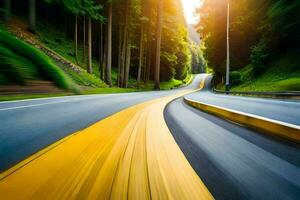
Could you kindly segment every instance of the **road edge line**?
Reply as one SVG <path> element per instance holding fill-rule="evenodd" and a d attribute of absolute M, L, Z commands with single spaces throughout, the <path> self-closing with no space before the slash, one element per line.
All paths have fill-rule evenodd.
<path fill-rule="evenodd" d="M 270 135 L 282 138 L 295 142 L 300 143 L 300 126 L 295 125 L 275 120 L 274 120 L 259 116 L 238 111 L 209 104 L 204 103 L 192 100 L 184 96 L 184 102 L 189 105 L 197 109 L 217 116 L 246 126 Z"/>

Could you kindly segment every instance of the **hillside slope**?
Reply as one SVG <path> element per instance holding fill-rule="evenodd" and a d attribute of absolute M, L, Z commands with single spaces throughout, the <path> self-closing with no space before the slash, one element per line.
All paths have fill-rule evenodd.
<path fill-rule="evenodd" d="M 287 53 L 281 57 L 274 59 L 268 66 L 265 72 L 258 76 L 253 76 L 253 67 L 250 65 L 240 70 L 240 76 L 239 80 L 231 80 L 239 83 L 232 87 L 232 91 L 274 91 L 278 92 L 287 91 L 300 91 L 300 60 L 298 51 L 292 51 Z"/>
<path fill-rule="evenodd" d="M 0 66 L 1 64 L 0 73 L 0 85 L 8 85 L 37 85 L 33 82 L 39 82 L 43 88 L 43 83 L 49 86 L 51 82 L 59 88 L 65 90 L 74 89 L 74 85 L 65 73 L 50 60 L 50 58 L 37 49 L 16 38 L 11 35 L 2 27 L 0 29 Z"/>

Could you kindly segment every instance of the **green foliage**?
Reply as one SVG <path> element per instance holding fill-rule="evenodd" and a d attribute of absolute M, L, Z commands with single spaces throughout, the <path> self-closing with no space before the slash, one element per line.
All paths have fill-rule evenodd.
<path fill-rule="evenodd" d="M 42 43 L 43 43 L 48 47 L 66 59 L 73 63 L 76 63 L 76 60 L 74 50 L 74 45 L 72 40 L 64 37 L 66 35 L 62 32 L 49 25 L 47 26 L 41 23 L 38 23 L 37 31 L 37 35 Z M 87 72 L 77 73 L 65 66 L 57 64 L 78 84 L 83 86 L 96 87 L 107 87 L 103 81 L 99 79 L 99 63 L 94 58 L 93 62 L 93 70 L 94 74 L 88 74 Z M 82 63 L 82 59 L 79 59 L 79 64 L 82 69 L 86 69 L 86 64 Z M 82 46 L 80 43 L 78 50 L 79 55 L 81 55 L 83 50 Z M 66 39 L 60 39 L 64 38 Z"/>
<path fill-rule="evenodd" d="M 233 86 L 240 85 L 238 84 L 242 83 L 242 76 L 240 72 L 238 71 L 232 71 L 230 74 L 230 83 L 231 87 Z"/>
<path fill-rule="evenodd" d="M 1 75 L 5 77 L 11 82 L 22 84 L 25 84 L 27 80 L 42 77 L 48 80 L 51 80 L 59 87 L 66 89 L 70 88 L 70 82 L 66 75 L 56 66 L 54 65 L 48 57 L 38 50 L 31 46 L 13 37 L 3 30 L 0 29 L 0 51 Z"/>
<path fill-rule="evenodd" d="M 204 57 L 203 52 L 200 46 L 197 45 L 193 43 L 191 43 L 190 46 L 190 48 L 192 59 L 191 67 L 192 73 L 196 74 L 199 73 L 203 73 L 205 72 L 207 67 L 207 63 Z"/>
<path fill-rule="evenodd" d="M 67 0 L 44 0 L 46 3 L 51 4 L 51 3 L 58 4 L 64 6 L 65 9 L 77 16 L 85 16 L 93 18 L 93 19 L 103 21 L 104 18 L 103 17 L 100 13 L 102 9 L 102 6 L 99 4 L 95 4 L 97 3 L 93 0 L 71 0 L 73 1 Z"/>
<path fill-rule="evenodd" d="M 268 58 L 269 55 L 267 45 L 265 41 L 265 40 L 261 39 L 259 43 L 251 48 L 250 62 L 253 67 L 254 73 L 255 75 L 259 75 L 265 71 L 266 66 L 266 62 Z"/>
<path fill-rule="evenodd" d="M 242 83 L 233 87 L 232 90 L 235 91 L 299 91 L 299 87 L 300 67 L 300 62 L 299 51 L 293 51 L 276 58 L 275 58 L 269 63 L 269 67 L 266 69 L 264 73 L 259 76 L 254 75 L 253 71 L 253 67 L 250 65 L 238 71 L 242 74 Z"/>
<path fill-rule="evenodd" d="M 300 78 L 293 78 L 285 80 L 278 82 L 278 84 L 279 90 L 284 91 L 300 91 Z"/>
<path fill-rule="evenodd" d="M 181 16 L 179 11 L 175 11 L 170 7 L 164 14 L 164 19 L 162 35 L 161 54 L 161 77 L 162 81 L 167 81 L 173 78 L 180 80 L 185 79 L 187 75 L 190 71 L 191 65 L 191 53 L 189 48 L 189 44 L 187 36 L 187 28 L 181 20 Z M 175 2 L 172 3 L 175 4 Z"/>
<path fill-rule="evenodd" d="M 167 81 L 172 79 L 175 75 L 175 70 L 174 66 L 176 66 L 177 62 L 177 57 L 171 53 L 165 52 L 161 52 L 161 70 L 160 72 L 162 81 Z"/>
<path fill-rule="evenodd" d="M 235 71 L 251 64 L 253 72 L 249 72 L 252 81 L 259 75 L 261 76 L 268 71 L 268 67 L 274 69 L 271 64 L 273 58 L 281 57 L 286 52 L 292 51 L 300 49 L 300 14 L 300 0 L 231 0 L 230 19 L 230 37 L 231 69 Z M 220 82 L 225 75 L 226 53 L 226 11 L 227 1 L 212 0 L 208 1 L 204 1 L 203 7 L 199 11 L 201 16 L 201 20 L 199 25 L 201 34 L 204 39 L 206 47 L 204 51 L 205 58 L 208 60 L 208 64 L 212 67 Z M 290 59 L 287 65 L 293 61 Z"/>

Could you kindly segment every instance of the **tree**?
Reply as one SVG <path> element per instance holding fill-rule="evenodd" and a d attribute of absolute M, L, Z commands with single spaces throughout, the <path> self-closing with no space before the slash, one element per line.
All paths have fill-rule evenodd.
<path fill-rule="evenodd" d="M 300 41 L 299 37 L 300 31 L 299 27 L 300 21 L 300 15 L 298 14 L 300 10 L 300 1 L 296 0 L 279 0 L 263 0 L 259 1 L 251 0 L 231 0 L 231 18 L 230 22 L 231 50 L 231 66 L 232 70 L 240 70 L 251 63 L 253 69 L 250 74 L 257 75 L 258 71 L 261 73 L 268 67 L 268 63 L 271 62 L 270 58 L 276 58 L 281 56 L 285 53 L 298 48 Z M 204 51 L 204 55 L 208 62 L 210 67 L 212 67 L 216 76 L 216 81 L 221 82 L 225 72 L 226 48 L 226 1 L 211 0 L 209 1 L 204 1 L 203 5 L 199 11 L 201 20 L 198 26 L 201 36 L 206 47 Z"/>
<path fill-rule="evenodd" d="M 131 0 L 126 0 L 124 3 L 124 26 L 120 26 L 119 28 L 123 28 L 122 44 L 120 56 L 120 66 L 119 77 L 120 87 L 127 87 L 127 85 L 129 74 L 128 76 L 129 70 L 131 53 L 130 38 L 129 30 L 130 24 L 130 17 L 131 11 L 130 13 L 131 5 Z"/>
<path fill-rule="evenodd" d="M 75 53 L 76 61 L 77 65 L 79 65 L 78 56 L 78 18 L 79 17 L 75 16 L 75 28 L 74 33 L 75 47 Z"/>
<path fill-rule="evenodd" d="M 186 25 L 184 21 L 180 0 L 164 0 L 164 3 L 152 0 L 101 0 L 97 1 L 91 0 L 44 0 L 59 3 L 74 15 L 74 35 L 75 57 L 78 57 L 78 29 L 80 25 L 78 19 L 86 18 L 88 54 L 87 71 L 92 73 L 92 55 L 99 54 L 99 77 L 111 86 L 114 80 L 111 74 L 112 69 L 115 65 L 118 70 L 117 85 L 120 87 L 128 87 L 129 78 L 134 76 L 139 83 L 142 80 L 147 81 L 156 79 L 156 88 L 159 89 L 160 81 L 168 81 L 173 78 L 184 79 L 190 69 L 189 62 L 190 54 L 187 39 Z M 96 19 L 95 15 L 100 15 L 100 10 L 94 9 L 101 5 L 105 5 L 105 21 Z M 92 48 L 93 44 L 97 44 L 100 48 Z M 118 59 L 112 59 L 114 55 Z"/>
<path fill-rule="evenodd" d="M 108 22 L 107 29 L 107 58 L 106 75 L 106 81 L 107 83 L 111 88 L 112 84 L 111 76 L 112 52 L 112 3 L 109 3 L 108 8 Z"/>
<path fill-rule="evenodd" d="M 88 73 L 92 73 L 93 72 L 92 63 L 92 19 L 96 20 L 101 22 L 103 19 L 102 15 L 100 13 L 101 8 L 102 10 L 102 6 L 98 4 L 97 6 L 94 1 L 90 0 L 83 0 L 84 15 L 88 17 L 88 64 L 87 69 Z"/>
<path fill-rule="evenodd" d="M 92 74 L 93 73 L 92 62 L 92 20 L 90 16 L 88 19 L 88 67 L 87 69 L 88 73 Z"/>
<path fill-rule="evenodd" d="M 82 62 L 85 63 L 86 57 L 85 58 L 86 46 L 86 19 L 84 15 L 83 17 L 83 45 L 82 58 Z"/>
<path fill-rule="evenodd" d="M 100 22 L 100 31 L 99 46 L 99 66 L 100 76 L 99 78 L 103 80 L 104 80 L 104 61 L 103 63 L 104 57 L 104 51 L 103 47 L 104 47 L 103 43 L 104 38 L 103 29 L 104 29 L 103 22 Z"/>
<path fill-rule="evenodd" d="M 140 82 L 141 80 L 142 68 L 144 60 L 144 46 L 145 40 L 144 42 L 145 32 L 145 23 L 149 20 L 146 16 L 146 10 L 147 10 L 146 6 L 146 1 L 144 0 L 142 2 L 141 0 L 142 6 L 142 12 L 140 20 L 140 43 L 139 52 L 140 50 L 139 57 L 139 64 L 138 69 L 137 82 Z"/>
<path fill-rule="evenodd" d="M 157 5 L 157 22 L 156 39 L 156 58 L 154 74 L 154 88 L 155 90 L 159 90 L 160 88 L 160 58 L 161 40 L 162 20 L 162 12 L 163 2 L 162 0 L 158 0 Z"/>

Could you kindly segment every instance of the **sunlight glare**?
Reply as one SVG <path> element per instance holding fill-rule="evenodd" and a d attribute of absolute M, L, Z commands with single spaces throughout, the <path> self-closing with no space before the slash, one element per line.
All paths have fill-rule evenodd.
<path fill-rule="evenodd" d="M 202 3 L 203 0 L 181 0 L 183 7 L 185 15 L 186 20 L 188 24 L 196 24 L 199 20 L 199 15 L 198 17 L 195 13 L 196 8 L 200 7 Z"/>

